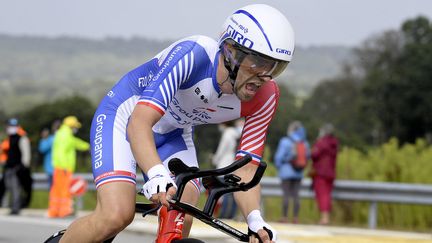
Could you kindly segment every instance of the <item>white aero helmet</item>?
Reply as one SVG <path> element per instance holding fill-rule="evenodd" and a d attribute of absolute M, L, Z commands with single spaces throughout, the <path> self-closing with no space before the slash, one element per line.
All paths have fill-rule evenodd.
<path fill-rule="evenodd" d="M 226 20 L 219 40 L 219 44 L 221 51 L 225 57 L 225 65 L 230 73 L 231 80 L 235 80 L 238 70 L 242 65 L 242 61 L 248 56 L 252 58 L 257 66 L 251 67 L 260 70 L 267 70 L 257 75 L 275 77 L 279 75 L 286 67 L 291 60 L 294 52 L 295 36 L 290 23 L 282 13 L 273 7 L 263 4 L 253 4 L 241 8 L 237 10 L 230 16 Z M 236 50 L 236 54 L 232 54 L 227 48 L 227 44 L 233 46 Z"/>

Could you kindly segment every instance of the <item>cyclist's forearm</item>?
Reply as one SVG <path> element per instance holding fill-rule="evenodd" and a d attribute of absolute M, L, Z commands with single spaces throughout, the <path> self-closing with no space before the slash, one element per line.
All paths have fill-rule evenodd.
<path fill-rule="evenodd" d="M 148 107 L 142 106 L 137 106 L 134 111 L 130 119 L 127 132 L 128 132 L 129 141 L 131 146 L 132 152 L 136 161 L 138 166 L 145 172 L 154 166 L 161 163 L 161 160 L 157 153 L 153 136 L 152 128 L 153 124 L 157 122 L 160 118 L 160 114 Z"/>
<path fill-rule="evenodd" d="M 154 147 L 153 136 L 149 136 L 149 133 L 141 132 L 135 132 L 136 138 L 130 138 L 131 142 L 131 148 L 138 167 L 139 166 L 145 173 L 151 168 L 156 165 L 162 163 L 155 149 L 151 149 L 153 145 Z"/>
<path fill-rule="evenodd" d="M 260 192 L 261 188 L 259 184 L 257 186 L 245 192 L 238 192 L 234 193 L 235 200 L 241 211 L 244 217 L 246 218 L 248 214 L 252 211 L 260 208 L 260 199 L 261 195 Z M 257 168 L 257 166 L 249 163 L 249 164 L 236 171 L 235 174 L 242 178 L 242 182 L 246 182 L 246 183 L 250 181 L 254 175 Z"/>
<path fill-rule="evenodd" d="M 256 209 L 260 210 L 260 187 L 258 184 L 257 186 L 245 192 L 238 192 L 234 193 L 235 200 L 241 211 L 241 212 L 245 219 L 249 214 L 251 212 Z"/>

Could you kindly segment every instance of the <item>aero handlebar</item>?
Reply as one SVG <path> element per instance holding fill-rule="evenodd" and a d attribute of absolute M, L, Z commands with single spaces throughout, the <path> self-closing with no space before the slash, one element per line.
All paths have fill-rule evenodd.
<path fill-rule="evenodd" d="M 224 194 L 239 191 L 246 191 L 257 185 L 261 179 L 267 166 L 266 162 L 261 162 L 258 166 L 253 178 L 248 183 L 240 182 L 241 178 L 231 173 L 244 166 L 252 160 L 251 155 L 246 155 L 228 166 L 220 169 L 204 170 L 200 170 L 196 167 L 189 167 L 183 163 L 180 159 L 173 159 L 169 161 L 169 169 L 176 177 L 177 191 L 175 195 L 169 202 L 172 209 L 184 212 L 221 231 L 243 242 L 249 242 L 249 236 L 246 234 L 230 226 L 216 218 L 212 217 L 217 201 Z M 196 178 L 201 178 L 205 188 L 210 191 L 203 210 L 201 210 L 192 205 L 180 202 L 180 200 L 187 182 Z M 136 211 L 145 215 L 156 212 L 160 205 L 154 204 L 146 204 L 137 202 L 136 207 Z"/>

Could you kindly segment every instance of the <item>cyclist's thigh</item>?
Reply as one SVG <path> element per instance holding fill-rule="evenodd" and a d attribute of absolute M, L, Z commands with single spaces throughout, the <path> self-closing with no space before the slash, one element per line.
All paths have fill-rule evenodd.
<path fill-rule="evenodd" d="M 193 181 L 189 181 L 184 190 L 184 192 L 181 198 L 182 203 L 183 202 L 186 202 L 193 205 L 197 205 L 198 201 L 199 201 L 200 191 L 200 181 L 198 180 L 191 180 Z"/>
<path fill-rule="evenodd" d="M 91 146 L 92 164 L 93 174 L 97 190 L 98 198 L 96 212 L 110 213 L 110 215 L 117 214 L 123 216 L 127 219 L 134 211 L 135 204 L 136 172 L 136 164 L 126 137 L 127 122 L 131 114 L 120 109 L 116 110 L 108 104 L 104 104 L 105 100 L 98 109 L 95 114 L 92 123 L 90 138 Z M 123 107 L 123 104 L 118 107 Z"/>
<path fill-rule="evenodd" d="M 131 183 L 118 181 L 114 181 L 114 182 L 101 185 L 97 190 L 97 201 L 96 212 L 100 212 L 104 214 L 113 214 L 126 219 L 130 217 L 134 214 L 135 210 L 136 194 L 136 189 L 135 185 Z"/>
<path fill-rule="evenodd" d="M 114 110 L 104 109 L 103 106 L 96 111 L 93 120 L 90 135 L 91 151 L 93 175 L 97 189 L 102 185 L 113 182 L 126 182 L 136 185 L 136 163 L 133 157 L 126 134 L 127 124 L 130 114 L 123 112 L 112 112 Z"/>

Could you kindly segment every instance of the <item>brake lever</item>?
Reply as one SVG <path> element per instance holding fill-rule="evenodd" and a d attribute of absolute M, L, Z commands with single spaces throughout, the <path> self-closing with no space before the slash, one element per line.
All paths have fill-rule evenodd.
<path fill-rule="evenodd" d="M 146 217 L 148 215 L 157 215 L 157 212 L 162 205 L 161 204 L 147 203 L 140 202 L 136 202 L 135 207 L 135 212 L 140 213 L 141 213 L 143 217 Z"/>

